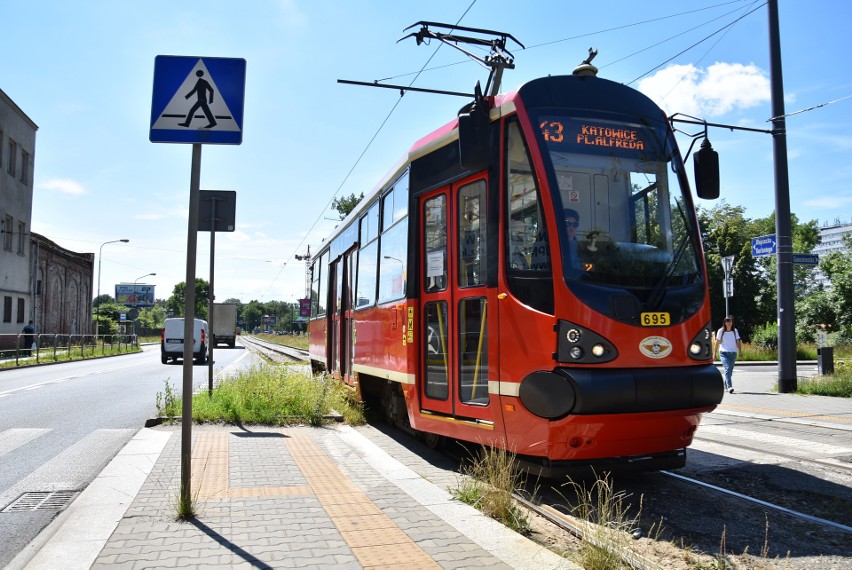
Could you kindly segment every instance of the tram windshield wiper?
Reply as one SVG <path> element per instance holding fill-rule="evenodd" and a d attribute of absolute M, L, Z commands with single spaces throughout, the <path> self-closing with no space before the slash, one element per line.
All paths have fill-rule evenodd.
<path fill-rule="evenodd" d="M 671 277 L 679 263 L 690 241 L 689 235 L 685 235 L 678 248 L 672 260 L 652 289 L 645 304 L 649 309 L 654 310 L 658 308 L 665 297 L 666 287 Z M 681 203 L 677 201 L 678 211 L 684 221 L 686 221 Z"/>

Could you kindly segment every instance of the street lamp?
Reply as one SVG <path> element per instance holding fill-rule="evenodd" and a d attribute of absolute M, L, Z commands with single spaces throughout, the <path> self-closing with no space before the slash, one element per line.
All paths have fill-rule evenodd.
<path fill-rule="evenodd" d="M 134 307 L 139 305 L 139 300 L 137 294 L 136 285 L 140 279 L 150 276 L 156 276 L 156 273 L 149 273 L 147 274 L 139 277 L 134 281 L 133 294 L 135 299 L 134 303 Z"/>
<path fill-rule="evenodd" d="M 101 270 L 102 256 L 102 252 L 103 246 L 112 243 L 119 243 L 117 242 L 127 243 L 131 240 L 127 239 L 120 239 L 118 240 L 113 240 L 102 243 L 99 249 L 99 253 L 98 258 L 99 261 L 98 266 L 98 287 L 96 299 L 100 296 Z M 97 335 L 99 329 L 100 319 L 100 301 L 97 310 L 97 319 L 95 329 L 95 334 Z"/>
<path fill-rule="evenodd" d="M 134 293 L 135 291 L 135 286 L 138 282 L 141 279 L 150 276 L 155 276 L 158 274 L 154 273 L 151 273 L 144 275 L 137 278 L 136 279 L 134 282 Z"/>

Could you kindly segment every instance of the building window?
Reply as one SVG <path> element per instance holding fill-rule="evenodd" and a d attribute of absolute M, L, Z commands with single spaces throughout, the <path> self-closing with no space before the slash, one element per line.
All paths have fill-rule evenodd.
<path fill-rule="evenodd" d="M 25 184 L 28 183 L 29 161 L 30 154 L 26 151 L 22 150 L 21 155 L 22 160 L 21 162 L 21 166 L 20 181 Z"/>
<path fill-rule="evenodd" d="M 25 255 L 25 243 L 26 227 L 25 222 L 19 222 L 18 227 L 18 246 L 17 253 L 20 255 Z"/>
<path fill-rule="evenodd" d="M 7 171 L 10 175 L 14 176 L 16 173 L 16 167 L 17 145 L 12 139 L 9 139 L 8 144 L 8 160 Z"/>
<path fill-rule="evenodd" d="M 23 323 L 25 314 L 25 298 L 18 298 L 17 307 L 17 323 Z"/>
<path fill-rule="evenodd" d="M 4 219 L 3 226 L 3 244 L 4 250 L 8 251 L 12 251 L 13 224 L 13 219 L 11 215 L 6 215 Z"/>
<path fill-rule="evenodd" d="M 2 146 L 3 136 L 3 132 L 4 131 L 0 130 L 0 167 L 2 167 L 2 159 L 3 153 Z"/>
<path fill-rule="evenodd" d="M 3 323 L 12 323 L 12 296 L 4 296 L 4 304 Z"/>

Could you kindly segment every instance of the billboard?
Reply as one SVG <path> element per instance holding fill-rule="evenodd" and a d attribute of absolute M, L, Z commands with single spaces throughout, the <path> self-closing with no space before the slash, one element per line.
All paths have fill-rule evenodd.
<path fill-rule="evenodd" d="M 115 285 L 115 298 L 117 304 L 129 307 L 150 307 L 154 306 L 155 298 L 155 285 L 137 283 L 137 284 L 124 283 Z"/>
<path fill-rule="evenodd" d="M 310 317 L 311 307 L 311 301 L 308 297 L 303 299 L 299 299 L 300 312 L 300 316 L 305 317 Z"/>

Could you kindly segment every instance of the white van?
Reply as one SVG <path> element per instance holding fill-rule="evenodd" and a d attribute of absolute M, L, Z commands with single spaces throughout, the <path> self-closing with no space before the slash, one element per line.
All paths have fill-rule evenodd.
<path fill-rule="evenodd" d="M 161 339 L 161 361 L 164 365 L 171 359 L 175 361 L 183 358 L 184 344 L 184 318 L 168 318 L 164 322 Z M 199 364 L 205 363 L 207 358 L 207 341 L 209 333 L 207 321 L 196 318 L 194 322 L 194 333 L 193 354 L 195 362 Z"/>

